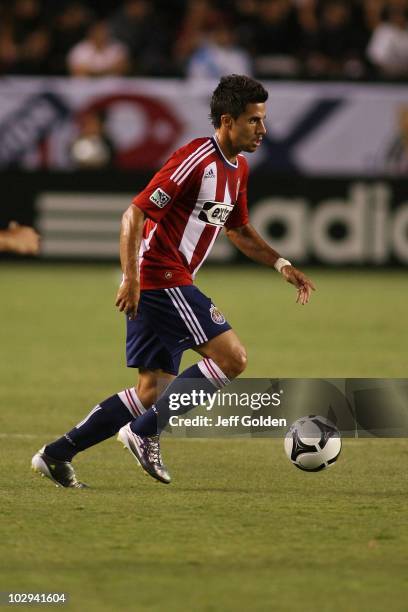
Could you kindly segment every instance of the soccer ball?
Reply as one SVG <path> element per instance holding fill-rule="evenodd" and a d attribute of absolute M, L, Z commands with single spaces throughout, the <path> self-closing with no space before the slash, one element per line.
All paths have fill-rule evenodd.
<path fill-rule="evenodd" d="M 320 416 L 312 415 L 300 418 L 293 423 L 287 432 L 284 443 L 286 454 L 295 466 L 304 471 L 315 472 L 326 468 L 333 464 L 339 456 L 341 449 L 341 439 L 339 431 L 328 419 Z"/>

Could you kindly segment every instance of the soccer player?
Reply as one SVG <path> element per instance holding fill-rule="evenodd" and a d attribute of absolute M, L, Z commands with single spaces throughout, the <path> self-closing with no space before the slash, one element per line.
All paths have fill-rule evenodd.
<path fill-rule="evenodd" d="M 81 487 L 70 462 L 77 453 L 119 432 L 118 439 L 125 445 L 147 473 L 163 483 L 170 483 L 170 476 L 161 458 L 159 435 L 170 418 L 169 399 L 173 393 L 199 392 L 214 393 L 243 372 L 246 365 L 245 348 L 222 314 L 193 283 L 194 277 L 207 256 L 218 234 L 223 228 L 234 245 L 250 258 L 278 271 L 286 280 L 297 288 L 297 303 L 306 304 L 314 287 L 312 282 L 267 244 L 249 223 L 247 204 L 248 164 L 241 152 L 253 153 L 260 145 L 265 134 L 265 103 L 269 95 L 261 84 L 247 76 L 231 75 L 222 78 L 211 98 L 211 119 L 216 131 L 212 137 L 197 138 L 175 152 L 128 208 L 122 219 L 120 250 L 123 280 L 117 295 L 116 306 L 127 315 L 127 365 L 139 369 L 138 387 L 124 390 L 97 405 L 84 420 L 58 440 L 42 448 L 32 459 L 33 468 L 63 486 Z M 182 352 L 193 348 L 201 357 L 199 362 L 178 374 Z M 182 413 L 190 409 L 191 405 L 182 407 Z"/>

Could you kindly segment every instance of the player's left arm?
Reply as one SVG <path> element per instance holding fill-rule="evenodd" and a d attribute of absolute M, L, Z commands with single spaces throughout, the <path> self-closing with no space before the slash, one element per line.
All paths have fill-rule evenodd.
<path fill-rule="evenodd" d="M 232 243 L 245 255 L 256 262 L 278 270 L 286 280 L 297 288 L 297 298 L 296 302 L 304 305 L 309 301 L 311 294 L 315 289 L 313 282 L 309 279 L 300 271 L 280 256 L 280 254 L 267 244 L 251 225 L 248 223 L 242 226 L 230 228 L 225 228 L 227 236 Z"/>

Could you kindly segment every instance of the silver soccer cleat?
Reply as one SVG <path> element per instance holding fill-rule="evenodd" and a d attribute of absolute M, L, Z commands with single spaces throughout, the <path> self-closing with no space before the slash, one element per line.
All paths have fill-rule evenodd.
<path fill-rule="evenodd" d="M 39 473 L 53 481 L 57 486 L 61 486 L 67 488 L 86 488 L 89 486 L 77 480 L 74 469 L 71 463 L 54 459 L 46 455 L 44 451 L 45 447 L 44 445 L 32 458 L 31 466 L 34 472 Z"/>
<path fill-rule="evenodd" d="M 129 423 L 121 428 L 118 434 L 118 439 L 130 452 L 144 470 L 154 478 L 166 484 L 171 483 L 171 478 L 165 466 L 162 461 L 160 447 L 159 435 L 144 437 L 139 436 L 132 431 Z"/>

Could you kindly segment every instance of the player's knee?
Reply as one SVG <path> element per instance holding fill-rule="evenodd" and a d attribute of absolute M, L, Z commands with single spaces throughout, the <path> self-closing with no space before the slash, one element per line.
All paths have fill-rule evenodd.
<path fill-rule="evenodd" d="M 234 353 L 234 357 L 233 366 L 235 370 L 235 376 L 237 376 L 243 373 L 247 366 L 247 354 L 244 348 L 245 347 L 240 347 L 240 349 Z"/>

